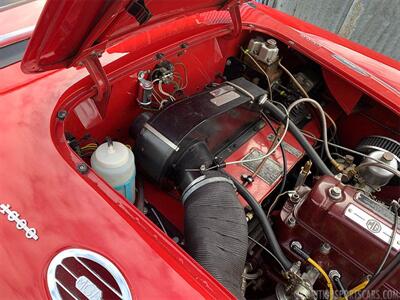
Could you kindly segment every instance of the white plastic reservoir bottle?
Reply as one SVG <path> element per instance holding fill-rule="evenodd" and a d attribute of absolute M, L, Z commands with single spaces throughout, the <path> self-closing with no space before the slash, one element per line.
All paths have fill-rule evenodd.
<path fill-rule="evenodd" d="M 136 172 L 134 156 L 131 150 L 123 144 L 119 142 L 108 141 L 108 142 L 101 144 L 91 156 L 91 165 L 98 175 L 108 182 L 111 186 L 127 198 L 129 201 L 134 202 L 135 196 L 135 178 Z"/>

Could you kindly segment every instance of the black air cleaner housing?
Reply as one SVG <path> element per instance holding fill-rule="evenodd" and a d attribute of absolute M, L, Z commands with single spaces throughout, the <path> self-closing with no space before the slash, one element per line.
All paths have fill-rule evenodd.
<path fill-rule="evenodd" d="M 209 152 L 210 158 L 239 136 L 259 119 L 260 108 L 256 100 L 267 92 L 242 77 L 231 81 L 232 85 L 224 83 L 193 96 L 183 100 L 175 102 L 158 113 L 151 116 L 145 113 L 138 117 L 132 125 L 131 132 L 136 141 L 134 148 L 136 164 L 152 178 L 159 183 L 165 183 L 167 179 L 174 179 L 176 165 L 183 155 L 188 151 L 193 159 L 193 167 L 199 168 L 201 163 L 205 163 L 204 159 L 205 155 L 204 149 Z M 197 149 L 201 149 L 202 153 L 196 153 Z"/>

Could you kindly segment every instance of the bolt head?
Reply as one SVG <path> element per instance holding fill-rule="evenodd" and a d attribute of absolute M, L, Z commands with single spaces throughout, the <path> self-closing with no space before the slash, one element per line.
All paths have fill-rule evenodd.
<path fill-rule="evenodd" d="M 79 173 L 84 174 L 88 173 L 89 169 L 86 163 L 80 163 L 77 165 L 77 169 Z"/>
<path fill-rule="evenodd" d="M 329 189 L 329 193 L 330 197 L 336 200 L 340 200 L 342 197 L 342 191 L 339 187 L 335 186 Z"/>
<path fill-rule="evenodd" d="M 266 42 L 268 48 L 275 48 L 277 44 L 276 40 L 272 39 L 268 39 Z"/>
<path fill-rule="evenodd" d="M 57 118 L 60 120 L 64 120 L 66 118 L 67 114 L 68 113 L 64 110 L 61 110 L 57 112 Z"/>
<path fill-rule="evenodd" d="M 320 247 L 320 252 L 325 255 L 329 254 L 331 250 L 331 245 L 328 243 L 323 243 Z"/>
<path fill-rule="evenodd" d="M 393 160 L 394 159 L 394 155 L 393 154 L 389 152 L 385 152 L 382 156 L 383 160 L 389 162 Z"/>
<path fill-rule="evenodd" d="M 162 53 L 157 53 L 155 57 L 156 57 L 156 60 L 160 60 L 164 58 L 166 56 Z"/>
<path fill-rule="evenodd" d="M 300 201 L 300 197 L 298 193 L 297 192 L 293 193 L 290 197 L 290 200 L 294 203 L 299 203 Z"/>
<path fill-rule="evenodd" d="M 296 219 L 292 216 L 290 216 L 287 221 L 288 222 L 288 226 L 290 227 L 294 227 L 296 224 Z"/>

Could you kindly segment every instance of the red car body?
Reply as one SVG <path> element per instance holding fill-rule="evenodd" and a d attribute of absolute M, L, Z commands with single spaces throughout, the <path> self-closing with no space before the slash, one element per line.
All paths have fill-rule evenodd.
<path fill-rule="evenodd" d="M 31 226 L 36 228 L 39 237 L 37 241 L 28 239 L 0 214 L 0 239 L 1 298 L 6 299 L 50 299 L 46 281 L 47 268 L 52 258 L 63 249 L 77 247 L 92 250 L 106 257 L 116 265 L 124 275 L 135 299 L 161 299 L 234 298 L 230 293 L 159 229 L 94 173 L 79 174 L 75 166 L 81 161 L 69 148 L 64 137 L 64 125 L 56 115 L 61 110 L 69 110 L 79 98 L 97 95 L 88 71 L 78 63 L 94 52 L 101 54 L 100 61 L 111 84 L 118 84 L 118 78 L 143 65 L 149 64 L 159 48 L 168 53 L 173 46 L 185 42 L 198 45 L 192 61 L 198 64 L 214 64 L 216 70 L 224 64 L 222 57 L 211 53 L 212 37 L 224 35 L 232 30 L 232 23 L 226 10 L 203 11 L 219 7 L 219 1 L 209 1 L 208 5 L 183 4 L 170 15 L 164 15 L 169 1 L 162 1 L 153 9 L 161 11 L 159 15 L 143 29 L 137 25 L 129 27 L 129 16 L 123 11 L 128 1 L 119 1 L 116 8 L 110 8 L 89 32 L 81 17 L 96 18 L 104 1 L 87 1 L 81 5 L 76 1 L 48 1 L 28 48 L 22 67 L 25 72 L 47 71 L 39 74 L 23 74 L 19 62 L 1 70 L 0 95 L 0 125 L 2 146 L 0 150 L 0 201 L 11 205 Z M 256 3 L 240 5 L 240 11 L 243 29 L 255 30 L 273 36 L 312 59 L 323 67 L 325 78 L 341 108 L 349 115 L 357 103 L 361 92 L 379 100 L 385 108 L 400 116 L 400 64 L 396 61 L 302 21 Z M 100 73 L 92 72 L 98 76 L 97 89 L 107 89 Z M 64 14 L 63 22 L 57 23 L 58 17 L 48 18 L 51 14 L 58 16 Z M 10 14 L 7 18 L 13 19 L 12 11 L 1 12 L 2 24 L 4 14 Z M 205 81 L 200 73 L 191 80 Z M 54 27 L 61 32 L 62 36 L 52 35 Z M 388 118 L 384 122 L 397 123 L 398 119 Z M 231 45 L 227 42 L 224 51 L 231 52 Z M 182 220 L 178 218 L 174 223 L 182 227 Z M 108 110 L 117 110 L 110 101 Z"/>

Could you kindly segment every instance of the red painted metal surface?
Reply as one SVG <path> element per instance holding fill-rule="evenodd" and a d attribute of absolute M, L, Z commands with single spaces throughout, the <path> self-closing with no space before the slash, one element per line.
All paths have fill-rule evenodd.
<path fill-rule="evenodd" d="M 84 176 L 79 176 L 74 165 L 68 165 L 53 143 L 53 138 L 58 139 L 63 136 L 62 122 L 56 120 L 53 114 L 57 101 L 72 82 L 86 76 L 85 72 L 72 69 L 44 78 L 32 85 L 26 86 L 2 96 L 0 107 L 2 135 L 3 142 L 8 146 L 0 150 L 1 201 L 7 203 L 29 221 L 29 225 L 36 228 L 39 236 L 39 241 L 28 240 L 1 214 L 0 238 L 8 243 L 0 247 L 0 266 L 2 270 L 2 297 L 9 299 L 41 299 L 48 298 L 45 275 L 47 267 L 52 257 L 64 248 L 77 247 L 93 250 L 107 257 L 118 266 L 127 279 L 135 299 L 164 298 L 230 298 L 229 293 L 201 268 L 184 252 L 123 198 L 91 172 Z M 65 143 L 62 152 L 68 156 L 73 155 Z M 51 132 L 49 127 L 52 122 L 55 132 Z M 71 157 L 73 162 L 78 162 L 77 157 Z"/>
<path fill-rule="evenodd" d="M 29 240 L 0 214 L 0 237 L 3 242 L 0 248 L 0 259 L 2 296 L 6 299 L 45 299 L 49 297 L 46 286 L 46 269 L 52 257 L 61 250 L 70 247 L 81 247 L 99 252 L 115 263 L 125 276 L 136 299 L 166 298 L 183 299 L 210 298 L 219 299 L 232 297 L 229 293 L 182 250 L 93 172 L 83 176 L 76 171 L 76 164 L 81 161 L 66 144 L 64 133 L 66 128 L 79 135 L 85 131 L 72 110 L 80 102 L 96 95 L 93 84 L 85 69 L 76 67 L 36 77 L 30 81 L 17 68 L 18 64 L 1 71 L 0 123 L 2 142 L 0 150 L 0 184 L 1 202 L 8 203 L 26 219 L 30 226 L 38 229 L 39 241 Z M 138 109 L 134 105 L 135 78 L 128 79 L 136 70 L 155 64 L 154 54 L 162 50 L 168 57 L 174 55 L 202 71 L 189 73 L 192 82 L 187 92 L 192 93 L 200 89 L 222 71 L 225 57 L 238 53 L 237 45 L 245 36 L 230 40 L 220 37 L 231 32 L 229 13 L 221 11 L 186 17 L 158 26 L 147 27 L 128 39 L 106 51 L 101 60 L 113 88 L 108 113 L 119 113 L 92 127 L 94 135 L 99 138 L 110 132 L 120 138 Z M 399 115 L 398 76 L 398 63 L 322 30 L 270 9 L 257 5 L 257 10 L 245 4 L 241 10 L 244 29 L 259 30 L 280 39 L 319 63 L 324 67 L 376 99 Z M 364 68 L 374 76 L 365 76 L 340 63 L 331 56 L 336 52 Z M 65 123 L 55 119 L 59 109 L 65 109 L 70 113 Z M 75 44 L 64 42 L 60 57 L 70 54 Z M 79 37 L 79 26 L 66 33 Z M 190 49 L 184 50 L 178 46 L 187 41 Z M 27 64 L 41 58 L 32 54 Z M 121 40 L 128 28 L 117 33 Z M 66 65 L 50 59 L 50 63 L 60 66 Z M 178 216 L 174 223 L 180 228 Z M 172 209 L 161 203 L 165 210 Z M 127 15 L 119 16 L 126 21 Z M 305 32 L 315 35 L 306 37 Z"/>
<path fill-rule="evenodd" d="M 351 287 L 357 285 L 357 280 L 375 272 L 387 249 L 387 245 L 367 230 L 348 218 L 344 214 L 348 206 L 352 204 L 369 214 L 373 218 L 380 221 L 390 228 L 392 225 L 384 218 L 360 202 L 355 200 L 357 192 L 353 187 L 344 185 L 332 177 L 324 176 L 315 184 L 303 203 L 296 210 L 297 225 L 292 228 L 280 222 L 277 227 L 281 241 L 287 251 L 291 253 L 289 246 L 291 241 L 296 240 L 302 243 L 303 249 L 307 252 L 327 270 L 334 268 L 340 271 L 345 286 Z M 400 291 L 400 284 L 398 280 L 400 269 L 387 282 L 385 289 L 395 289 Z M 336 185 L 342 189 L 343 197 L 338 201 L 331 200 L 328 189 Z M 328 256 L 320 253 L 319 249 L 323 242 L 330 243 L 332 250 Z M 396 251 L 392 250 L 389 261 L 395 256 Z"/>
<path fill-rule="evenodd" d="M 323 76 L 329 90 L 332 94 L 335 99 L 340 105 L 340 106 L 348 115 L 352 112 L 361 98 L 362 92 L 356 88 L 346 81 L 342 79 L 336 75 L 328 71 L 323 69 Z"/>
<path fill-rule="evenodd" d="M 233 161 L 237 161 L 242 159 L 254 149 L 261 151 L 262 153 L 266 153 L 272 144 L 272 140 L 268 140 L 268 136 L 273 135 L 272 129 L 266 124 L 264 128 L 255 134 L 251 139 L 235 150 L 235 152 L 226 159 L 226 162 Z M 283 178 L 281 176 L 271 184 L 268 183 L 258 175 L 254 177 L 254 182 L 245 186 L 255 198 L 260 203 L 276 188 Z M 288 173 L 303 157 L 304 151 L 294 136 L 289 131 L 283 141 L 300 153 L 299 157 L 285 150 Z M 241 164 L 235 164 L 226 166 L 226 171 L 240 182 L 241 182 L 241 175 L 248 175 L 253 174 L 251 170 Z M 318 123 L 313 120 L 304 125 L 304 130 L 320 138 L 320 132 Z M 283 167 L 283 160 L 280 146 L 270 157 L 274 161 Z M 334 119 L 338 118 L 336 113 L 329 112 Z M 245 200 L 241 198 L 242 206 L 247 206 Z M 276 130 L 279 125 L 272 122 Z M 310 139 L 308 143 L 313 144 L 316 142 Z"/>
<path fill-rule="evenodd" d="M 266 124 L 264 128 L 255 134 L 250 140 L 240 147 L 230 156 L 225 160 L 228 162 L 241 160 L 253 150 L 258 150 L 265 154 L 272 145 L 272 141 L 268 140 L 268 136 L 273 135 L 272 129 Z M 254 177 L 254 182 L 246 186 L 248 190 L 256 199 L 260 203 L 271 193 L 281 180 L 281 176 L 271 184 L 268 183 L 258 175 Z M 303 157 L 303 150 L 294 137 L 289 132 L 283 141 L 293 147 L 301 153 L 301 155 L 297 157 L 285 150 L 288 170 L 291 170 L 294 165 Z M 241 175 L 249 175 L 253 173 L 251 170 L 241 164 L 235 164 L 226 166 L 226 171 L 240 182 L 241 182 Z M 271 155 L 270 158 L 281 166 L 283 165 L 282 153 L 280 147 L 278 150 Z M 241 199 L 243 206 L 247 206 L 247 202 L 243 199 Z M 277 126 L 275 123 L 274 125 L 275 129 Z"/>
<path fill-rule="evenodd" d="M 369 99 L 365 99 L 366 105 L 361 109 L 355 111 L 346 118 L 339 120 L 338 125 L 339 129 L 338 134 L 343 145 L 352 148 L 356 147 L 366 135 L 379 135 L 388 137 L 398 141 L 400 140 L 399 125 L 399 119 L 397 115 L 392 114 L 390 110 L 377 104 Z"/>
<path fill-rule="evenodd" d="M 42 9 L 45 3 L 45 0 L 36 0 L 38 1 L 33 1 L 17 6 L 7 9 L 3 11 L 0 9 L 1 22 L 0 31 L 0 48 L 10 44 L 26 39 L 30 37 Z"/>
<path fill-rule="evenodd" d="M 258 9 L 252 10 L 248 8 L 242 11 L 242 18 L 244 26 L 248 25 L 253 30 L 264 32 L 284 42 L 292 48 L 302 53 L 318 63 L 324 68 L 334 73 L 365 93 L 380 102 L 398 115 L 400 115 L 399 96 L 400 98 L 400 82 L 398 79 L 400 75 L 400 63 L 392 59 L 351 41 L 347 40 L 327 31 L 293 17 L 260 4 L 256 4 Z M 341 62 L 340 58 L 347 63 Z"/>
<path fill-rule="evenodd" d="M 74 62 L 78 63 L 85 57 L 95 51 L 101 53 L 115 42 L 122 35 L 131 35 L 147 26 L 161 23 L 167 20 L 204 11 L 214 10 L 225 6 L 230 8 L 235 21 L 236 34 L 238 34 L 241 26 L 239 8 L 231 8 L 231 3 L 237 4 L 237 1 L 208 0 L 204 1 L 174 1 L 172 5 L 171 1 L 145 1 L 144 5 L 151 13 L 151 18 L 143 24 L 139 24 L 134 16 L 129 15 L 131 0 L 115 1 L 82 1 L 78 0 L 70 1 L 48 0 L 41 15 L 25 55 L 22 66 L 23 72 L 30 73 L 68 67 Z"/>

